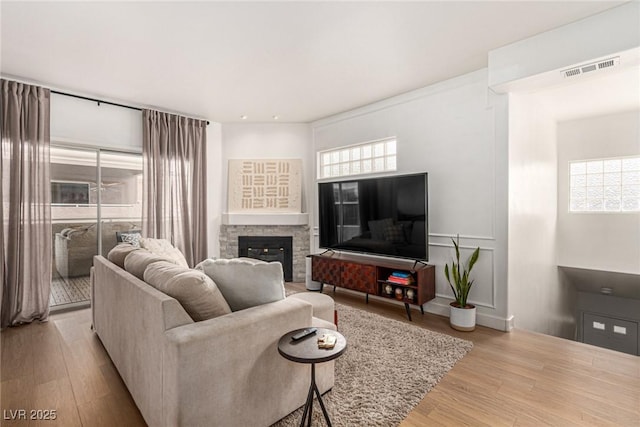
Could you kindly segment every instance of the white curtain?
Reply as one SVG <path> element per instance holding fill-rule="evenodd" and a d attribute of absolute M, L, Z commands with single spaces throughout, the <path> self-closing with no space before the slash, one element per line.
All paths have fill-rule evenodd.
<path fill-rule="evenodd" d="M 189 265 L 193 266 L 207 257 L 206 173 L 206 121 L 150 110 L 143 110 L 143 166 L 144 174 L 143 223 L 143 233 L 145 237 L 163 238 L 171 241 L 173 245 L 182 251 Z"/>
<path fill-rule="evenodd" d="M 2 185 L 0 189 L 3 206 L 1 213 L 2 229 L 0 236 L 2 243 L 0 249 L 2 284 L 0 317 L 2 328 L 36 320 L 47 320 L 49 313 L 49 300 L 51 280 L 52 250 L 52 239 L 49 162 L 50 134 L 50 90 L 3 79 L 1 83 L 1 169 Z"/>

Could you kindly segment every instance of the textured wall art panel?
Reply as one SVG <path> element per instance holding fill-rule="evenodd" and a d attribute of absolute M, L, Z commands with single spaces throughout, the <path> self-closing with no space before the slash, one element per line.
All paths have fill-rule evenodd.
<path fill-rule="evenodd" d="M 288 212 L 297 213 L 301 212 L 301 179 L 302 159 L 266 159 L 264 160 L 229 160 L 229 212 Z"/>

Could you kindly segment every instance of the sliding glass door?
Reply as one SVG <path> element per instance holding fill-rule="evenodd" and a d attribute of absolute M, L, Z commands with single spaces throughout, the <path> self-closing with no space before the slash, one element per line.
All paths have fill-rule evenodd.
<path fill-rule="evenodd" d="M 101 253 L 105 256 L 116 243 L 116 231 L 140 230 L 141 226 L 142 159 L 140 154 L 134 154 L 84 148 L 55 146 L 51 146 L 51 184 L 53 233 L 52 280 L 50 306 L 56 307 L 87 303 L 90 297 L 89 274 L 94 255 Z"/>
<path fill-rule="evenodd" d="M 133 154 L 114 152 L 100 151 L 100 197 L 101 253 L 104 257 L 117 244 L 116 233 L 127 231 L 141 231 L 142 211 L 142 158 L 140 154 Z"/>
<path fill-rule="evenodd" d="M 98 157 L 98 151 L 82 149 L 51 146 L 50 154 L 51 196 L 52 205 L 51 210 L 53 237 L 53 261 L 50 306 L 58 306 L 90 300 L 89 273 L 94 255 L 97 254 L 98 241 L 97 237 L 98 197 L 96 192 Z"/>

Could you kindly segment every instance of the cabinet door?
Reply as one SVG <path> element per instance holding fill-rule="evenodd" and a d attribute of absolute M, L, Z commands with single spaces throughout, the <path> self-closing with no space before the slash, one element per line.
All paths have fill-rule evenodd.
<path fill-rule="evenodd" d="M 372 294 L 376 294 L 376 270 L 375 266 L 346 262 L 342 263 L 341 282 L 342 287 L 367 293 Z"/>
<path fill-rule="evenodd" d="M 584 313 L 583 318 L 583 328 L 584 342 L 589 344 L 635 355 L 638 355 L 638 323 L 590 313 Z"/>
<path fill-rule="evenodd" d="M 312 280 L 326 284 L 340 286 L 340 262 L 329 258 L 314 256 L 312 259 Z"/>

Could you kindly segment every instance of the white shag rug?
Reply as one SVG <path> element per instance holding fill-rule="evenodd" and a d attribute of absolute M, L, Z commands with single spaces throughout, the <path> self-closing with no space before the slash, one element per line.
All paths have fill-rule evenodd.
<path fill-rule="evenodd" d="M 347 339 L 347 351 L 335 361 L 335 384 L 331 391 L 322 396 L 333 426 L 397 426 L 454 365 L 473 348 L 472 342 L 427 330 L 420 327 L 391 319 L 348 306 L 336 303 L 339 330 Z M 303 412 L 301 408 L 273 425 L 277 427 L 299 426 Z M 318 401 L 314 398 L 313 425 L 326 425 Z"/>

